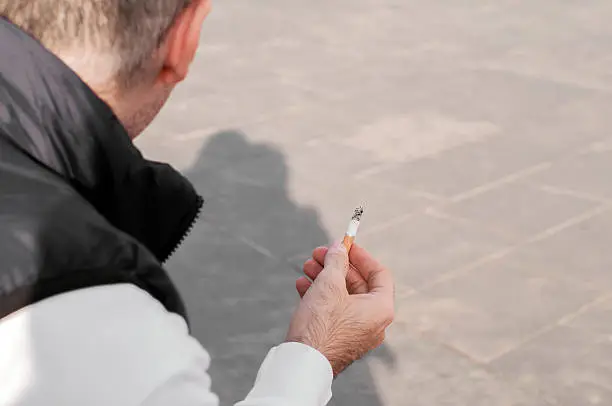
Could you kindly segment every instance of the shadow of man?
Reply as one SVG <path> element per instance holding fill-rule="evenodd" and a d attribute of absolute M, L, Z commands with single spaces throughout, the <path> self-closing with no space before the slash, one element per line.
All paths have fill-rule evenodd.
<path fill-rule="evenodd" d="M 251 143 L 240 132 L 226 131 L 212 135 L 193 167 L 187 175 L 206 200 L 201 219 L 185 243 L 168 264 L 168 268 L 184 297 L 189 311 L 193 333 L 212 355 L 211 373 L 213 390 L 220 396 L 222 405 L 230 405 L 244 398 L 253 384 L 259 366 L 268 349 L 283 341 L 289 321 L 298 299 L 294 283 L 302 263 L 314 247 L 329 243 L 329 237 L 319 222 L 316 210 L 299 206 L 289 198 L 287 188 L 288 169 L 283 154 L 269 145 Z M 330 404 L 376 406 L 382 405 L 367 364 L 362 362 L 353 366 L 339 378 L 334 387 L 334 398 Z"/>

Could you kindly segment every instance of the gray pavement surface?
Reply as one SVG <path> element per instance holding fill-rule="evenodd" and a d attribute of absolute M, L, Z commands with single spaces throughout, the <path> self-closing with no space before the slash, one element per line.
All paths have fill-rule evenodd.
<path fill-rule="evenodd" d="M 260 364 L 268 349 L 282 340 L 297 297 L 294 288 L 296 268 L 314 247 L 341 237 L 354 205 L 367 202 L 360 241 L 394 271 L 397 279 L 397 319 L 384 346 L 336 380 L 332 405 L 403 406 L 553 406 L 612 405 L 612 24 L 612 1 L 592 1 L 360 0 L 310 1 L 298 0 L 218 0 L 202 34 L 202 44 L 188 80 L 176 92 L 166 109 L 138 143 L 147 156 L 170 162 L 188 175 L 208 201 L 198 226 L 168 266 L 188 302 L 195 334 L 212 355 L 213 388 L 226 406 L 246 396 Z"/>

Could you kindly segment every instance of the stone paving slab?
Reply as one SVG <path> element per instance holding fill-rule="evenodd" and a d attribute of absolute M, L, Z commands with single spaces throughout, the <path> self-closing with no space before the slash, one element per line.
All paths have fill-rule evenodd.
<path fill-rule="evenodd" d="M 609 164 L 612 160 L 612 148 L 605 144 L 595 144 L 583 153 L 566 160 L 557 163 L 548 170 L 540 174 L 534 180 L 539 183 L 596 197 L 608 199 L 612 198 L 612 185 L 610 181 L 609 170 Z"/>
<path fill-rule="evenodd" d="M 612 290 L 612 277 L 610 271 L 612 264 L 612 257 L 609 242 L 611 237 L 612 223 L 612 215 L 611 211 L 599 212 L 595 211 L 583 217 L 567 223 L 563 229 L 556 230 L 545 238 L 526 245 L 515 251 L 512 256 L 514 260 L 522 263 L 526 266 L 536 267 L 544 275 L 554 276 L 560 274 L 573 279 L 578 283 L 584 283 L 605 290 Z"/>
<path fill-rule="evenodd" d="M 601 295 L 601 291 L 586 284 L 581 284 L 561 273 L 553 276 L 527 264 L 513 261 L 511 257 L 490 262 L 454 279 L 447 280 L 426 289 L 400 304 L 399 318 L 417 330 L 451 346 L 481 363 L 486 364 L 527 341 L 568 314 L 591 302 Z"/>
<path fill-rule="evenodd" d="M 570 218 L 577 216 L 601 204 L 600 202 L 581 198 L 569 194 L 553 193 L 535 185 L 527 184 L 519 181 L 505 184 L 447 206 L 443 210 L 453 216 L 476 221 L 484 226 L 506 231 L 516 237 L 520 241 L 547 230 Z"/>
<path fill-rule="evenodd" d="M 335 381 L 333 405 L 381 406 L 428 405 L 574 406 L 611 404 L 610 325 L 612 213 L 612 150 L 611 3 L 607 1 L 576 2 L 499 0 L 495 1 L 342 0 L 314 3 L 301 0 L 218 1 L 203 30 L 202 43 L 186 84 L 178 87 L 165 110 L 137 143 L 149 158 L 170 162 L 188 176 L 207 200 L 201 221 L 183 247 L 167 265 L 188 303 L 194 334 L 212 354 L 213 389 L 221 395 L 222 405 L 231 405 L 247 393 L 267 349 L 281 340 L 297 298 L 293 286 L 298 264 L 316 246 L 339 237 L 354 206 L 365 201 L 368 208 L 359 240 L 394 271 L 397 281 L 398 320 L 384 346 Z"/>
<path fill-rule="evenodd" d="M 413 334 L 411 330 L 400 321 L 393 326 L 387 343 L 395 350 L 393 357 L 375 357 L 369 361 L 378 386 L 386 389 L 381 391 L 382 404 L 395 406 L 408 405 L 422 406 L 439 405 L 445 406 L 466 405 L 486 406 L 490 405 L 515 406 L 545 406 L 549 405 L 539 395 L 535 388 L 518 388 L 514 381 L 502 376 L 475 362 L 466 355 L 446 346 Z"/>
<path fill-rule="evenodd" d="M 358 237 L 361 244 L 377 252 L 379 260 L 395 271 L 398 285 L 419 289 L 436 282 L 447 274 L 459 270 L 476 262 L 482 258 L 504 249 L 510 240 L 504 236 L 497 234 L 477 225 L 437 217 L 425 214 L 417 214 L 377 232 Z M 365 226 L 362 231 L 367 231 Z"/>
<path fill-rule="evenodd" d="M 551 405 L 604 405 L 612 403 L 612 371 L 610 367 L 609 360 L 612 355 L 612 327 L 609 320 L 612 315 L 612 301 L 608 298 L 582 310 L 575 318 L 568 320 L 524 346 L 494 362 L 491 367 L 510 381 L 519 382 L 523 387 L 540 388 Z"/>

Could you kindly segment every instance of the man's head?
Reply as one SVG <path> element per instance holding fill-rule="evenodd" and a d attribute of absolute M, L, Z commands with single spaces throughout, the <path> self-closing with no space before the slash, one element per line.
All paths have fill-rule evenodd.
<path fill-rule="evenodd" d="M 108 102 L 133 137 L 137 136 L 153 119 L 167 99 L 175 85 L 184 79 L 198 47 L 201 24 L 211 8 L 208 0 L 0 0 L 0 15 L 4 16 L 36 38 L 75 71 L 101 97 Z"/>

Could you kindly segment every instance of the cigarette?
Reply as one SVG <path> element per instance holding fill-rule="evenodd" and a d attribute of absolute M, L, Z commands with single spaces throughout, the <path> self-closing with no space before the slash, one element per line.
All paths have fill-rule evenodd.
<path fill-rule="evenodd" d="M 343 242 L 342 242 L 348 252 L 349 252 L 355 240 L 362 216 L 364 212 L 364 208 L 362 205 L 355 209 L 355 210 L 344 237 Z"/>

